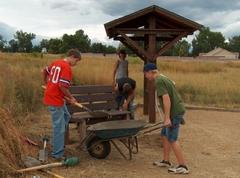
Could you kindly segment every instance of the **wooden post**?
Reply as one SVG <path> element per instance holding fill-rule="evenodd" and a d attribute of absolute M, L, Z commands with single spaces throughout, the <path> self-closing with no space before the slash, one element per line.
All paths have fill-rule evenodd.
<path fill-rule="evenodd" d="M 107 34 L 110 38 L 114 38 L 114 40 L 120 40 L 123 44 L 129 48 L 141 58 L 144 62 L 144 64 L 151 63 L 156 63 L 157 57 L 161 55 L 183 37 L 193 33 L 195 30 L 203 28 L 201 27 L 203 26 L 199 24 L 175 14 L 167 11 L 156 6 L 152 6 L 133 13 L 110 22 L 105 24 L 105 27 Z M 149 82 L 144 76 L 144 105 L 143 112 L 145 115 L 149 114 L 149 122 L 153 123 L 156 121 L 155 106 L 155 87 L 153 82 Z M 160 49 L 157 49 L 157 42 L 161 42 L 165 46 L 161 46 Z M 144 42 L 144 49 L 142 46 L 140 42 Z"/>
<path fill-rule="evenodd" d="M 148 94 L 148 103 L 149 121 L 151 123 L 155 123 L 156 119 L 155 104 L 155 86 L 154 81 L 149 81 L 147 82 Z M 156 65 L 156 34 L 149 34 L 148 51 L 148 52 L 151 57 L 152 58 L 148 58 L 148 62 L 155 63 Z M 154 16 L 152 14 L 149 19 L 149 29 L 155 29 L 156 27 L 156 20 Z"/>
<path fill-rule="evenodd" d="M 144 75 L 144 98 L 143 105 L 144 103 L 143 108 L 143 113 L 144 115 L 148 115 L 148 91 L 147 84 L 147 80 Z M 145 59 L 144 64 L 144 65 L 148 63 L 147 62 Z"/>
<path fill-rule="evenodd" d="M 69 143 L 69 136 L 70 138 L 69 133 L 69 124 L 67 124 L 65 132 L 65 139 L 64 137 L 65 141 L 65 145 L 68 145 Z"/>
<path fill-rule="evenodd" d="M 80 123 L 79 121 L 78 130 L 79 136 L 80 146 L 85 146 L 83 145 L 85 144 L 81 145 L 86 136 L 86 129 L 87 131 L 86 120 L 84 119 L 82 119 Z"/>

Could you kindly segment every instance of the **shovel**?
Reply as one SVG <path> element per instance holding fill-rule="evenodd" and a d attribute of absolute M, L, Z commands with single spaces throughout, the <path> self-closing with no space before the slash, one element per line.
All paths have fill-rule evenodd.
<path fill-rule="evenodd" d="M 26 156 L 23 160 L 24 163 L 26 167 L 30 168 L 31 167 L 36 166 L 40 166 L 41 164 L 41 162 L 35 158 L 30 156 Z M 51 175 L 56 178 L 64 178 L 64 177 L 57 174 L 51 171 L 42 169 L 41 171 L 42 171 L 50 175 Z"/>
<path fill-rule="evenodd" d="M 48 155 L 48 150 L 46 148 L 47 143 L 49 140 L 47 136 L 44 136 L 43 139 L 43 149 L 39 151 L 39 160 L 43 162 L 47 161 Z"/>
<path fill-rule="evenodd" d="M 104 111 L 99 111 L 101 110 L 97 111 L 93 111 L 88 108 L 80 103 L 76 102 L 72 104 L 74 104 L 74 105 L 85 110 L 91 115 L 96 118 L 99 118 L 108 117 L 108 113 Z M 45 85 L 44 85 L 41 86 L 45 91 L 46 87 Z M 67 100 L 70 100 L 67 96 L 63 97 Z"/>
<path fill-rule="evenodd" d="M 52 163 L 43 165 L 39 165 L 23 169 L 18 170 L 16 171 L 21 173 L 30 171 L 39 170 L 47 168 L 49 168 L 63 166 L 74 166 L 78 164 L 79 164 L 79 158 L 77 157 L 73 157 L 69 158 L 61 162 Z"/>
<path fill-rule="evenodd" d="M 74 105 L 85 110 L 92 116 L 98 118 L 108 117 L 108 113 L 104 111 L 99 110 L 97 111 L 93 111 L 87 107 L 77 102 L 75 103 L 74 104 Z"/>

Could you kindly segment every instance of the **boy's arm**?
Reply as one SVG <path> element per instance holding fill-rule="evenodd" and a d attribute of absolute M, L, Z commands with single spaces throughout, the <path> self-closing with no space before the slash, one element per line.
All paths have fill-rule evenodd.
<path fill-rule="evenodd" d="M 69 89 L 65 87 L 62 85 L 60 85 L 60 88 L 64 95 L 66 100 L 72 104 L 76 103 L 77 101 L 72 95 L 69 90 Z"/>
<path fill-rule="evenodd" d="M 116 72 L 119 65 L 119 60 L 117 60 L 114 65 L 113 76 L 113 81 L 115 81 Z"/>
<path fill-rule="evenodd" d="M 162 97 L 163 101 L 163 105 L 164 117 L 164 125 L 168 127 L 172 126 L 171 125 L 170 114 L 171 102 L 170 98 L 168 94 L 164 94 Z"/>
<path fill-rule="evenodd" d="M 117 60 L 114 65 L 113 76 L 112 85 L 113 89 L 115 89 L 116 81 L 115 82 L 116 72 L 119 65 L 119 61 Z"/>
<path fill-rule="evenodd" d="M 126 100 L 125 100 L 123 105 L 123 109 L 127 110 L 128 108 L 129 103 L 132 101 L 135 95 L 135 90 L 133 90 L 128 96 Z"/>
<path fill-rule="evenodd" d="M 47 83 L 48 78 L 49 74 L 48 67 L 44 67 L 46 68 L 42 69 L 42 77 L 44 85 L 48 84 Z"/>

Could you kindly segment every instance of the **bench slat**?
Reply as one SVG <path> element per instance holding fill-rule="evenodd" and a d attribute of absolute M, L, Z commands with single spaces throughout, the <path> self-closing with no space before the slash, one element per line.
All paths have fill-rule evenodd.
<path fill-rule="evenodd" d="M 82 102 L 89 102 L 104 101 L 110 101 L 115 100 L 115 94 L 113 93 L 103 93 L 99 94 L 85 95 L 74 95 L 74 96 L 77 100 L 78 101 L 81 103 Z"/>
<path fill-rule="evenodd" d="M 106 85 L 107 86 L 99 85 L 86 85 L 82 86 L 71 86 L 69 89 L 72 94 L 83 94 L 90 93 L 88 94 L 94 93 L 92 94 L 101 93 L 113 93 L 113 91 L 112 86 Z"/>

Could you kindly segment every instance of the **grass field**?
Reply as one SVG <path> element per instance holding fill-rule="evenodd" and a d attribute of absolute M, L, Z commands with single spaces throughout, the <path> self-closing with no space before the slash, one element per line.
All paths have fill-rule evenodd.
<path fill-rule="evenodd" d="M 173 60 L 158 60 L 158 66 L 161 72 L 176 82 L 176 85 L 185 103 L 198 105 L 223 107 L 228 108 L 240 108 L 240 80 L 239 75 L 240 61 L 231 61 L 227 62 L 219 61 L 207 61 Z M 22 54 L 0 53 L 0 107 L 8 109 L 15 115 L 21 115 L 30 112 L 37 112 L 43 108 L 42 101 L 42 96 L 43 92 L 41 88 L 41 69 L 50 63 L 53 59 L 60 58 L 60 55 L 45 55 L 42 59 L 39 54 Z M 111 84 L 112 80 L 113 65 L 116 59 L 114 55 L 104 57 L 100 55 L 83 55 L 83 59 L 74 69 L 74 78 L 73 82 L 76 84 Z M 142 72 L 143 62 L 137 58 L 133 57 L 128 57 L 129 65 L 130 77 L 137 81 L 137 101 L 142 103 L 143 89 L 143 74 Z"/>

